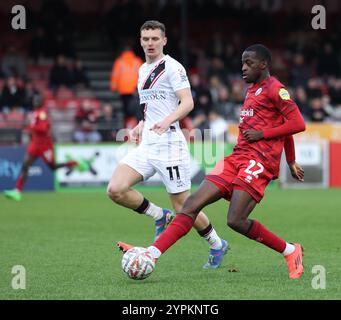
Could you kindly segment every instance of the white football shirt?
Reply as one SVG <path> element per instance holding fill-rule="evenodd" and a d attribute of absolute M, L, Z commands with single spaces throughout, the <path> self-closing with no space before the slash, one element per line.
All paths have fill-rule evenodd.
<path fill-rule="evenodd" d="M 145 121 L 142 136 L 142 144 L 165 143 L 175 141 L 185 141 L 184 135 L 181 131 L 178 121 L 172 124 L 170 128 L 165 133 L 160 136 L 150 129 L 154 124 L 163 120 L 170 114 L 175 111 L 178 106 L 179 102 L 175 92 L 185 88 L 190 88 L 190 86 L 185 69 L 180 63 L 168 55 L 157 61 L 150 64 L 145 63 L 139 68 L 138 90 L 141 108 L 143 108 Z"/>

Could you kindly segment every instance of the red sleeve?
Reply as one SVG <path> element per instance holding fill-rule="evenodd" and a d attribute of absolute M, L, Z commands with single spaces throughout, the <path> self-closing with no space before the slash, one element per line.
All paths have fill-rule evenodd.
<path fill-rule="evenodd" d="M 277 127 L 266 129 L 263 132 L 265 139 L 277 138 L 285 136 L 292 135 L 305 130 L 305 123 L 303 118 L 296 103 L 291 99 L 289 93 L 285 88 L 281 87 L 276 87 L 271 91 L 270 97 L 274 104 L 277 109 L 278 109 L 285 119 L 285 122 L 281 125 Z"/>
<path fill-rule="evenodd" d="M 294 140 L 292 135 L 285 137 L 284 146 L 285 153 L 286 155 L 286 159 L 287 163 L 289 163 L 295 161 L 295 149 Z"/>

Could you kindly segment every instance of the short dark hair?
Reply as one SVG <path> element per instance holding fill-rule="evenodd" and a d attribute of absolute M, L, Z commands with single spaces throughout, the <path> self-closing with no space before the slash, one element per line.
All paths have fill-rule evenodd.
<path fill-rule="evenodd" d="M 272 59 L 270 50 L 268 48 L 261 44 L 254 44 L 245 49 L 244 51 L 252 51 L 256 53 L 257 57 L 268 62 L 270 64 Z"/>
<path fill-rule="evenodd" d="M 152 30 L 156 29 L 160 29 L 163 35 L 164 36 L 165 36 L 166 30 L 165 25 L 162 23 L 158 21 L 154 20 L 148 20 L 141 26 L 140 31 L 145 30 L 152 29 Z"/>

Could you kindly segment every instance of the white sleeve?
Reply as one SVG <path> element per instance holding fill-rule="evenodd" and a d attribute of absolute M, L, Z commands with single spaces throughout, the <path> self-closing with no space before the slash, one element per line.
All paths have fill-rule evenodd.
<path fill-rule="evenodd" d="M 182 89 L 186 88 L 190 88 L 190 84 L 187 76 L 185 68 L 179 63 L 180 64 L 173 64 L 170 66 L 169 73 L 169 80 L 172 87 L 175 92 Z"/>

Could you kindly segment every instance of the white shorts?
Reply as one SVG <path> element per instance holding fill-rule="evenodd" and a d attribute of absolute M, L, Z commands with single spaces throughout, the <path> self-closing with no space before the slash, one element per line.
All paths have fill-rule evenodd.
<path fill-rule="evenodd" d="M 179 193 L 185 191 L 190 190 L 191 186 L 191 181 L 190 158 L 187 143 L 180 141 L 169 144 L 141 144 L 124 157 L 120 162 L 128 165 L 142 175 L 144 180 L 146 180 L 152 176 L 157 172 L 160 176 L 166 188 L 168 193 Z"/>

